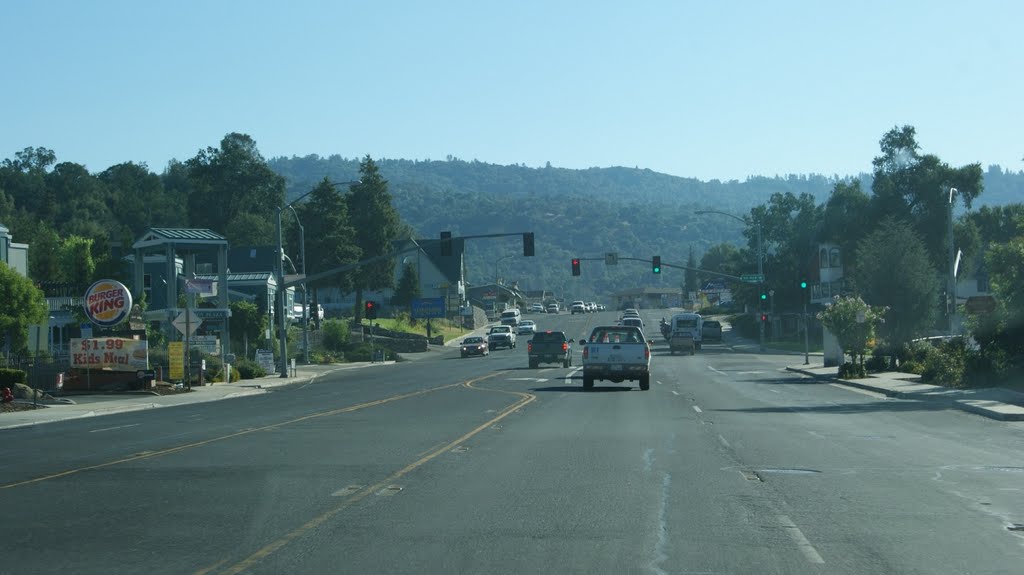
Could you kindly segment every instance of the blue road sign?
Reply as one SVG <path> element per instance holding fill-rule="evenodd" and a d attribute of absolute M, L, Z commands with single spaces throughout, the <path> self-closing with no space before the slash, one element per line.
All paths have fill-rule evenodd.
<path fill-rule="evenodd" d="M 437 298 L 419 298 L 412 301 L 411 317 L 416 319 L 441 318 L 445 318 L 445 305 L 444 298 L 439 297 Z"/>

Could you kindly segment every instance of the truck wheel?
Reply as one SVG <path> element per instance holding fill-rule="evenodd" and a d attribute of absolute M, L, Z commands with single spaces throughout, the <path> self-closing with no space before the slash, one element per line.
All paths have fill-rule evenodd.
<path fill-rule="evenodd" d="M 639 382 L 640 390 L 645 391 L 649 390 L 650 386 L 650 378 L 649 374 L 645 374 L 641 376 Z"/>
<path fill-rule="evenodd" d="M 594 384 L 594 380 L 592 376 L 583 375 L 583 389 L 592 389 Z"/>
<path fill-rule="evenodd" d="M 529 365 L 530 369 L 536 369 L 538 366 L 538 362 L 534 360 L 530 359 L 532 360 L 529 360 Z"/>

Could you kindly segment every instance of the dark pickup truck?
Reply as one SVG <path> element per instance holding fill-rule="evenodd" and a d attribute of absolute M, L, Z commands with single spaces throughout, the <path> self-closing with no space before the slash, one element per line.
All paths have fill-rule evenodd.
<path fill-rule="evenodd" d="M 528 343 L 529 368 L 537 368 L 540 363 L 561 363 L 564 368 L 572 366 L 572 356 L 571 341 L 566 338 L 564 332 L 557 331 L 536 332 Z"/>

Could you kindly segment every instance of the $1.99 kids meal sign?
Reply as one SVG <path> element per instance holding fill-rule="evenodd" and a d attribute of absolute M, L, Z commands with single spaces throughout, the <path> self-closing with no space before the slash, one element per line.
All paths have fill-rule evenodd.
<path fill-rule="evenodd" d="M 127 319 L 132 307 L 132 297 L 128 288 L 123 284 L 115 280 L 104 279 L 96 282 L 87 290 L 83 303 L 85 313 L 89 320 L 100 327 L 112 327 Z"/>

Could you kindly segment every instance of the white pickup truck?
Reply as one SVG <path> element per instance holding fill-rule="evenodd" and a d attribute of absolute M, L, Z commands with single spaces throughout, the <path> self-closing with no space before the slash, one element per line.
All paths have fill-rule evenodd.
<path fill-rule="evenodd" d="M 617 383 L 627 380 L 638 381 L 641 390 L 648 390 L 650 385 L 650 372 L 651 342 L 645 341 L 643 332 L 636 326 L 613 325 L 595 327 L 592 331 L 590 337 L 579 342 L 582 349 L 583 383 L 584 389 L 592 389 L 595 380 L 608 380 Z"/>
<path fill-rule="evenodd" d="M 493 327 L 489 330 L 487 339 L 489 350 L 494 350 L 501 347 L 507 347 L 511 349 L 516 347 L 516 334 L 512 327 L 508 325 L 498 325 Z"/>

